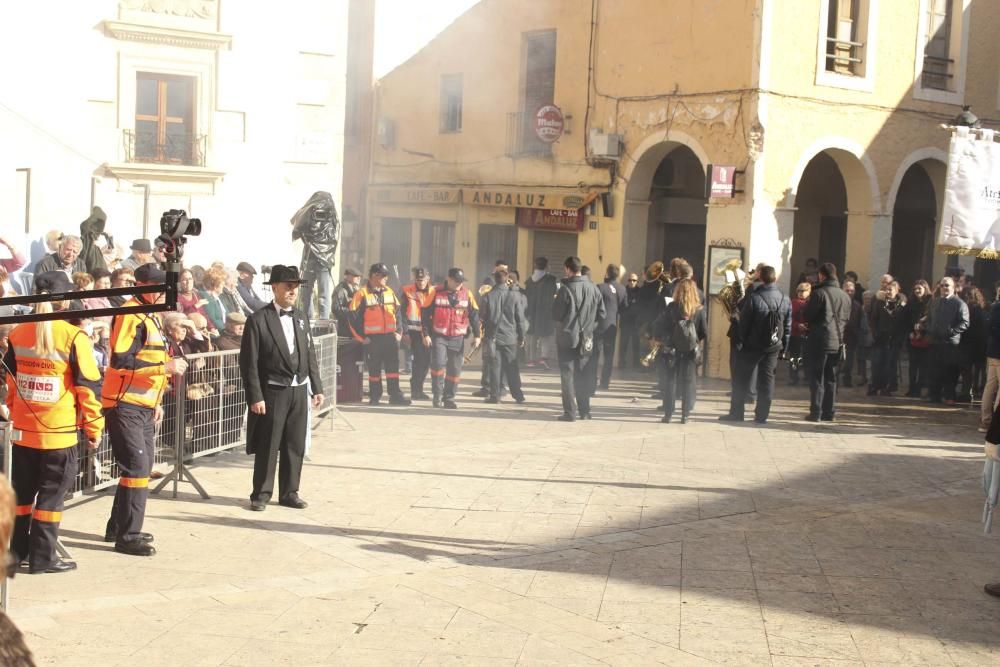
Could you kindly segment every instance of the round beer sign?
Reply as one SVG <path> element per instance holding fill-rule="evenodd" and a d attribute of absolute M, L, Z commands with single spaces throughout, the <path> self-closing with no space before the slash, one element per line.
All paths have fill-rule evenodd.
<path fill-rule="evenodd" d="M 549 143 L 553 143 L 560 138 L 564 130 L 564 118 L 562 112 L 557 106 L 551 105 L 544 105 L 538 109 L 535 115 L 535 132 L 537 136 L 542 142 Z"/>

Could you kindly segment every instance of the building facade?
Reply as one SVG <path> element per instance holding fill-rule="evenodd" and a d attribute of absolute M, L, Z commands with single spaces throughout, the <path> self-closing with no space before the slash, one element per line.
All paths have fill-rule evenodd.
<path fill-rule="evenodd" d="M 73 233 L 96 205 L 108 214 L 108 229 L 126 250 L 134 237 L 156 238 L 161 212 L 175 207 L 203 219 L 202 237 L 190 240 L 185 258 L 192 262 L 251 260 L 252 264 L 298 263 L 300 250 L 292 244 L 290 218 L 314 191 L 325 190 L 340 202 L 343 174 L 349 3 L 303 0 L 282 4 L 278 20 L 269 6 L 232 0 L 95 0 L 86 2 L 7 3 L 2 12 L 7 35 L 0 48 L 5 64 L 0 99 L 3 235 L 34 244 L 50 229 Z"/>
<path fill-rule="evenodd" d="M 453 263 L 482 279 L 495 259 L 505 258 L 526 273 L 534 256 L 547 255 L 558 267 L 565 256 L 576 253 L 600 275 L 609 262 L 639 271 L 653 260 L 684 256 L 694 265 L 699 283 L 715 290 L 714 263 L 737 254 L 748 266 L 767 261 L 780 271 L 782 287 L 790 290 L 810 257 L 857 272 L 866 285 L 890 270 L 906 282 L 940 275 L 949 259 L 933 252 L 943 195 L 948 132 L 940 128 L 968 104 L 990 125 L 1000 102 L 1000 44 L 992 37 L 1000 22 L 1000 5 L 983 0 L 750 0 L 722 3 L 482 0 L 419 53 L 378 82 L 366 253 L 404 270 L 419 263 L 438 274 Z M 712 302 L 708 373 L 727 376 L 726 322 L 718 303 Z M 706 196 L 708 165 L 716 168 L 721 197 Z"/>

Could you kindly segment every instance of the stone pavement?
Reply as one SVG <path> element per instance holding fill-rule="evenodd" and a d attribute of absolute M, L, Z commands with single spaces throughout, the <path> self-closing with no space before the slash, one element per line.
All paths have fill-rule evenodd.
<path fill-rule="evenodd" d="M 737 664 L 814 665 L 890 664 L 979 665 L 1000 663 L 1000 601 L 982 594 L 983 582 L 1000 579 L 1000 543 L 981 534 L 981 443 L 972 413 L 896 399 L 865 400 L 860 390 L 849 391 L 837 425 L 802 423 L 804 391 L 784 388 L 770 426 L 721 426 L 716 420 L 726 393 L 721 383 L 707 383 L 692 424 L 661 425 L 642 377 L 596 399 L 593 422 L 555 423 L 558 377 L 530 375 L 527 405 L 484 406 L 463 392 L 460 411 L 351 407 L 316 431 L 301 494 L 312 504 L 303 512 L 272 505 L 262 514 L 247 511 L 251 459 L 234 452 L 200 462 L 194 472 L 214 497 L 200 501 L 187 486 L 177 500 L 165 495 L 151 499 L 146 527 L 156 534 L 157 557 L 142 560 L 118 555 L 100 540 L 111 499 L 103 494 L 67 510 L 62 535 L 81 568 L 69 575 L 19 576 L 12 583 L 12 614 L 41 663 L 64 665 L 460 664 L 464 665 Z"/>

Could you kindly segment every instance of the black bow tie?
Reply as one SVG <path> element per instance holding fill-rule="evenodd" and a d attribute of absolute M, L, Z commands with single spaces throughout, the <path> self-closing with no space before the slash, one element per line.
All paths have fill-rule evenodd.
<path fill-rule="evenodd" d="M 292 311 L 294 310 L 280 310 L 279 312 L 280 316 L 284 316 L 293 317 L 294 312 Z"/>

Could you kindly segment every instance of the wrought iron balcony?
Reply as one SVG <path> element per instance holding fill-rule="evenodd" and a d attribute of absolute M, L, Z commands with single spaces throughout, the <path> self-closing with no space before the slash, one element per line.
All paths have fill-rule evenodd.
<path fill-rule="evenodd" d="M 864 43 L 828 37 L 826 53 L 826 70 L 841 74 L 850 75 L 857 75 L 863 63 L 862 53 L 864 48 Z"/>
<path fill-rule="evenodd" d="M 552 144 L 544 142 L 537 136 L 534 130 L 534 115 L 521 112 L 507 113 L 506 148 L 506 157 L 545 156 L 552 156 Z"/>
<path fill-rule="evenodd" d="M 205 167 L 205 161 L 207 136 L 176 136 L 166 135 L 161 143 L 161 136 L 156 132 L 138 132 L 126 128 L 124 135 L 126 162 L 131 163 L 184 165 Z"/>
<path fill-rule="evenodd" d="M 930 88 L 940 90 L 949 90 L 951 87 L 951 79 L 955 76 L 952 72 L 955 62 L 953 59 L 927 55 L 925 53 L 922 75 L 922 84 L 924 88 Z"/>

